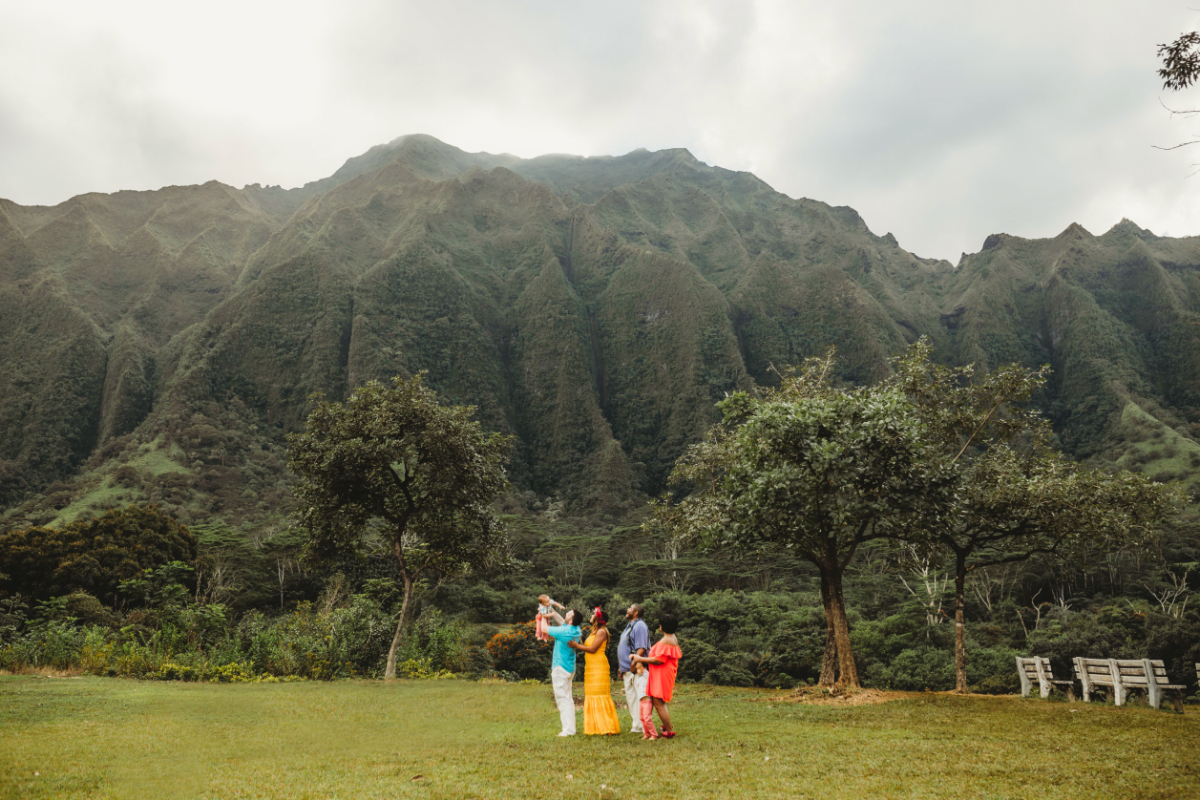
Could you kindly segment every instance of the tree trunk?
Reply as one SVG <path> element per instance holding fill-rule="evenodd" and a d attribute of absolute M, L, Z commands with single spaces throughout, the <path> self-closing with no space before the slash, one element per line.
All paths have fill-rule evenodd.
<path fill-rule="evenodd" d="M 838 660 L 839 675 L 836 686 L 844 688 L 861 688 L 861 682 L 859 678 L 850 640 L 848 620 L 846 615 L 841 583 L 841 574 L 839 570 L 831 582 L 830 593 Z"/>
<path fill-rule="evenodd" d="M 842 589 L 842 568 L 835 555 L 830 560 L 818 565 L 821 572 L 822 583 L 828 587 L 823 593 L 828 630 L 833 636 L 838 674 L 835 686 L 843 688 L 861 688 L 849 635 L 849 628 Z M 827 640 L 826 655 L 830 656 L 830 647 Z M 824 679 L 824 666 L 821 674 Z"/>
<path fill-rule="evenodd" d="M 955 593 L 955 647 L 956 693 L 969 693 L 966 672 L 965 636 L 965 616 L 964 612 L 966 565 L 966 557 L 964 553 L 956 553 Z"/>
<path fill-rule="evenodd" d="M 394 636 L 389 651 L 385 669 L 384 680 L 393 680 L 396 676 L 396 660 L 398 649 L 403 637 L 415 583 L 414 576 L 419 575 L 421 570 L 417 570 L 416 575 L 410 574 L 407 565 L 402 542 L 407 522 L 407 518 L 396 521 L 396 525 L 392 533 L 393 537 L 393 553 L 395 557 L 398 571 L 403 581 L 403 595 L 402 606 Z"/>
<path fill-rule="evenodd" d="M 820 585 L 823 607 L 825 612 L 826 630 L 827 628 L 824 655 L 818 685 L 827 688 L 832 688 L 835 684 L 837 677 L 837 652 L 836 637 L 830 608 L 829 593 L 829 583 L 822 574 Z"/>
<path fill-rule="evenodd" d="M 407 620 L 413 588 L 413 582 L 406 572 L 402 576 L 404 583 L 404 591 L 401 611 L 394 636 L 390 646 L 384 676 L 385 680 L 396 679 L 396 661 L 398 648 L 402 640 Z"/>

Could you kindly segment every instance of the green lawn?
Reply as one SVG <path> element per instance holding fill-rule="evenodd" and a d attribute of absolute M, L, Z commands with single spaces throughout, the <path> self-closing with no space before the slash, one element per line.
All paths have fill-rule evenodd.
<path fill-rule="evenodd" d="M 836 708 L 764 701 L 773 692 L 682 686 L 672 707 L 679 735 L 674 741 L 641 742 L 636 736 L 557 738 L 557 717 L 548 686 L 439 681 L 359 682 L 226 685 L 162 683 L 95 678 L 67 679 L 0 677 L 0 796 L 7 798 L 536 798 L 855 798 L 1200 798 L 1200 713 L 1191 706 L 1185 716 L 1141 707 L 1122 708 L 1007 698 L 963 698 L 933 695 L 871 706 Z"/>

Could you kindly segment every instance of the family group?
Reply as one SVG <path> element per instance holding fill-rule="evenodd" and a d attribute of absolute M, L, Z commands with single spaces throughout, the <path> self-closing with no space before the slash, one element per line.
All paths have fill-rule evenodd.
<path fill-rule="evenodd" d="M 576 733 L 576 716 L 572 688 L 576 665 L 576 651 L 585 653 L 585 675 L 584 734 L 620 734 L 620 726 L 610 689 L 610 666 L 606 652 L 609 636 L 607 614 L 598 606 L 592 611 L 588 638 L 581 642 L 583 615 L 572 609 L 561 616 L 555 609 L 564 607 L 542 594 L 536 619 L 537 638 L 544 641 L 554 640 L 551 680 L 562 726 L 559 736 L 570 736 Z M 668 613 L 661 617 L 659 629 L 662 636 L 651 648 L 649 631 L 640 605 L 634 603 L 624 612 L 629 622 L 622 632 L 617 650 L 618 676 L 623 682 L 626 703 L 632 720 L 631 733 L 641 733 L 643 739 L 673 738 L 675 734 L 668 707 L 671 700 L 681 654 L 676 635 L 678 620 Z M 654 725 L 653 712 L 658 712 L 662 733 Z"/>

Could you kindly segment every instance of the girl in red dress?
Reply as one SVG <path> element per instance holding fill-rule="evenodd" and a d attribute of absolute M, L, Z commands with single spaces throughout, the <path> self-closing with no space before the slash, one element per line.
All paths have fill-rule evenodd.
<path fill-rule="evenodd" d="M 673 615 L 667 614 L 662 616 L 659 630 L 664 635 L 651 649 L 647 656 L 630 655 L 631 664 L 645 663 L 650 668 L 646 696 L 641 699 L 641 714 L 644 732 L 643 738 L 655 740 L 658 736 L 652 721 L 650 707 L 657 711 L 661 724 L 663 738 L 672 739 L 675 734 L 668 707 L 671 700 L 681 654 L 675 634 L 678 628 L 678 619 Z"/>

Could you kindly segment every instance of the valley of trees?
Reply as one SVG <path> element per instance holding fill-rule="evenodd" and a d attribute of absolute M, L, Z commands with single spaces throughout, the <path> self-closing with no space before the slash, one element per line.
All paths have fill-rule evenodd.
<path fill-rule="evenodd" d="M 0 358 L 0 539 L 0 668 L 64 664 L 110 674 L 221 680 L 460 673 L 543 679 L 546 659 L 524 629 L 537 594 L 614 609 L 632 600 L 685 617 L 683 679 L 738 685 L 858 684 L 901 689 L 1014 690 L 1014 655 L 1046 654 L 1065 675 L 1070 656 L 1165 658 L 1172 678 L 1193 682 L 1200 649 L 1200 612 L 1188 604 L 1200 559 L 1200 240 L 1160 238 L 1126 220 L 1099 236 L 1074 225 L 1049 241 L 995 234 L 956 265 L 907 253 L 890 235 L 876 236 L 853 210 L 780 195 L 753 176 L 705 166 L 683 150 L 595 159 L 477 155 L 416 135 L 353 158 L 332 177 L 295 190 L 204 186 L 78 197 L 51 209 L 0 202 Z M 317 428 L 358 425 L 332 411 L 423 372 L 432 415 L 469 404 L 478 436 L 508 443 L 507 490 L 493 473 L 469 519 L 483 542 L 434 565 L 400 524 L 394 503 L 364 484 L 352 518 L 304 516 L 321 493 L 343 493 L 358 468 L 403 485 L 410 471 L 328 460 L 309 435 Z M 838 485 L 836 514 L 821 500 L 827 484 L 758 483 L 759 470 L 787 478 L 792 461 L 832 430 L 837 451 L 812 451 Z M 422 531 L 457 530 L 468 518 L 429 516 Z M 791 451 L 754 450 L 749 436 L 796 444 Z"/>
<path fill-rule="evenodd" d="M 344 403 L 319 402 L 302 433 L 291 437 L 290 462 L 298 475 L 296 527 L 273 542 L 247 543 L 228 529 L 201 528 L 199 539 L 155 507 L 133 506 L 59 528 L 33 528 L 0 534 L 0 589 L 4 611 L 0 664 L 12 669 L 46 666 L 161 679 L 268 680 L 366 675 L 430 677 L 464 675 L 543 679 L 549 647 L 533 638 L 529 601 L 543 590 L 587 606 L 644 602 L 651 612 L 683 615 L 689 636 L 683 679 L 737 685 L 857 687 L 915 688 L 1002 692 L 1015 689 L 1014 654 L 1048 654 L 1065 671 L 1072 647 L 1119 657 L 1149 650 L 1181 675 L 1200 652 L 1200 621 L 1187 612 L 1189 563 L 1151 594 L 1159 607 L 1110 592 L 1081 598 L 1063 578 L 1087 576 L 1096 553 L 1124 573 L 1186 545 L 1187 538 L 1163 537 L 1163 522 L 1182 500 L 1176 490 L 1129 472 L 1087 468 L 1048 448 L 1049 426 L 1022 405 L 1045 376 L 1009 367 L 972 381 L 971 370 L 936 366 L 923 340 L 895 359 L 892 379 L 863 387 L 835 386 L 833 352 L 784 375 L 777 389 L 731 395 L 720 404 L 725 418 L 678 460 L 671 482 L 686 488 L 676 499 L 664 494 L 639 526 L 588 529 L 553 506 L 497 517 L 495 499 L 507 485 L 502 466 L 509 441 L 483 432 L 468 407 L 443 407 L 421 377 L 362 387 Z M 1048 585 L 1054 602 L 1035 602 Z"/>

